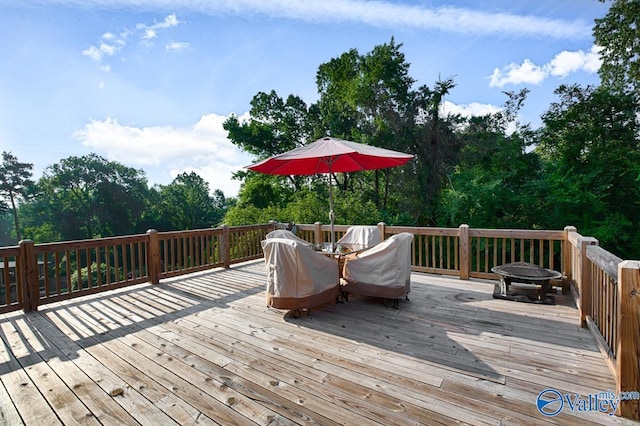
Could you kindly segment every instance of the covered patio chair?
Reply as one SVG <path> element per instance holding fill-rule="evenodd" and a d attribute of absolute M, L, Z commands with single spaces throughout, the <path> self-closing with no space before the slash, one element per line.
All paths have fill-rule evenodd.
<path fill-rule="evenodd" d="M 346 256 L 343 268 L 343 291 L 347 296 L 349 293 L 388 299 L 394 299 L 394 307 L 398 308 L 399 298 L 406 297 L 410 290 L 411 264 L 410 253 L 414 234 L 406 233 L 401 233 L 392 236 L 371 248 L 367 249 L 352 256 Z"/>
<path fill-rule="evenodd" d="M 292 240 L 297 241 L 304 244 L 311 245 L 313 244 L 300 238 L 291 231 L 283 229 L 278 229 L 268 233 L 266 236 L 266 239 L 277 238 L 283 238 Z"/>
<path fill-rule="evenodd" d="M 294 310 L 294 316 L 304 309 L 309 310 L 313 307 L 328 303 L 335 303 L 339 295 L 339 274 L 337 260 L 314 251 L 308 243 L 286 238 L 269 238 L 262 242 L 267 273 L 266 294 L 267 307 Z"/>
<path fill-rule="evenodd" d="M 381 242 L 382 238 L 378 226 L 350 226 L 345 233 L 337 242 L 339 244 L 352 245 L 357 248 L 365 248 L 372 247 Z"/>

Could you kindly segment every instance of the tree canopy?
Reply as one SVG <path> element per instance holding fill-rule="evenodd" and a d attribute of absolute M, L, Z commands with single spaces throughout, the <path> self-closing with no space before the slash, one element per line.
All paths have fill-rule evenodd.
<path fill-rule="evenodd" d="M 212 197 L 208 183 L 201 177 L 194 172 L 178 174 L 171 184 L 159 187 L 159 202 L 156 206 L 158 221 L 165 221 L 164 226 L 158 226 L 159 230 L 184 230 L 205 228 L 215 226 L 220 223 L 224 214 L 225 200 L 224 194 L 217 189 Z"/>
<path fill-rule="evenodd" d="M 232 199 L 227 199 L 220 190 L 210 191 L 208 183 L 194 172 L 179 174 L 169 185 L 149 187 L 144 172 L 101 157 L 93 153 L 80 157 L 72 156 L 48 167 L 37 183 L 33 185 L 33 193 L 28 201 L 20 206 L 19 212 L 23 222 L 25 236 L 37 242 L 82 239 L 142 233 L 151 228 L 163 231 L 203 228 L 219 225 Z M 5 222 L 0 222 L 0 234 L 7 245 L 15 242 L 15 236 L 1 234 Z"/>
<path fill-rule="evenodd" d="M 555 92 L 559 98 L 542 117 L 543 125 L 538 130 L 518 121 L 519 112 L 526 101 L 528 89 L 508 94 L 501 112 L 478 117 L 465 117 L 444 112 L 441 107 L 445 97 L 455 90 L 455 77 L 438 80 L 431 86 L 417 86 L 399 44 L 393 39 L 363 55 L 354 48 L 319 66 L 316 80 L 320 97 L 316 103 L 307 106 L 298 99 L 297 128 L 305 131 L 286 134 L 287 104 L 273 90 L 265 103 L 265 93 L 255 95 L 251 119 L 243 124 L 233 117 L 225 124 L 232 142 L 261 159 L 312 141 L 328 132 L 333 136 L 414 154 L 416 159 L 402 168 L 334 175 L 337 223 L 375 223 L 381 220 L 391 224 L 415 225 L 458 226 L 463 223 L 478 227 L 541 228 L 561 229 L 569 224 L 597 238 L 621 255 L 640 256 L 638 232 L 634 230 L 640 198 L 638 167 L 638 101 L 632 92 L 621 96 L 618 89 L 608 85 L 597 88 L 563 85 Z M 237 204 L 227 214 L 224 221 L 231 224 L 247 223 L 258 218 L 303 222 L 327 221 L 327 180 L 325 176 L 297 177 L 279 177 L 243 172 L 237 176 L 243 181 Z M 627 61 L 623 71 L 627 77 L 634 72 Z M 621 1 L 618 6 L 636 7 Z"/>
<path fill-rule="evenodd" d="M 542 130 L 538 150 L 545 162 L 545 176 L 548 183 L 548 196 L 544 203 L 548 205 L 547 224 L 558 227 L 561 223 L 579 223 L 584 234 L 597 237 L 606 248 L 619 253 L 640 253 L 640 242 L 636 228 L 640 218 L 640 147 L 638 137 L 638 106 L 633 96 L 612 93 L 603 88 L 568 86 L 563 85 L 555 91 L 561 97 L 543 116 L 544 126 Z"/>
<path fill-rule="evenodd" d="M 634 93 L 636 97 L 640 96 L 640 0 L 616 0 L 612 2 L 607 15 L 600 19 L 596 19 L 593 31 L 596 45 L 601 47 L 601 53 L 602 63 L 599 72 L 603 84 L 611 89 Z"/>
<path fill-rule="evenodd" d="M 13 216 L 16 238 L 19 242 L 21 238 L 21 231 L 19 222 L 17 204 L 20 199 L 26 198 L 29 188 L 35 184 L 31 179 L 33 164 L 19 162 L 17 158 L 9 152 L 4 151 L 2 154 L 2 164 L 0 164 L 0 195 L 9 201 L 11 212 Z M 0 210 L 7 210 L 6 203 L 0 206 Z"/>
<path fill-rule="evenodd" d="M 49 215 L 48 222 L 56 224 L 61 234 L 67 238 L 76 239 L 125 234 L 136 228 L 136 222 L 145 208 L 144 202 L 147 198 L 147 183 L 144 172 L 127 167 L 119 163 L 109 161 L 95 154 L 91 154 L 80 157 L 69 157 L 47 168 L 38 184 L 37 201 Z"/>

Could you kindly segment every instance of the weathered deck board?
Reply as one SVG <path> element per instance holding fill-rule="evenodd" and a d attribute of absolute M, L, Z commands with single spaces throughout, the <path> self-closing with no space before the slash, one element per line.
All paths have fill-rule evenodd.
<path fill-rule="evenodd" d="M 401 301 L 398 311 L 375 299 L 351 297 L 349 303 L 326 306 L 294 320 L 283 311 L 266 309 L 263 288 L 265 267 L 258 261 L 169 280 L 154 286 L 148 284 L 40 307 L 39 313 L 13 313 L 0 316 L 0 382 L 0 423 L 46 426 L 50 424 L 346 424 L 368 425 L 467 424 L 632 424 L 626 420 L 599 413 L 574 413 L 565 409 L 557 416 L 545 419 L 534 406 L 538 393 L 547 388 L 586 394 L 614 389 L 615 383 L 589 332 L 579 327 L 577 313 L 567 296 L 557 295 L 557 306 L 524 304 L 492 299 L 493 283 L 419 274 L 412 275 L 411 301 Z"/>

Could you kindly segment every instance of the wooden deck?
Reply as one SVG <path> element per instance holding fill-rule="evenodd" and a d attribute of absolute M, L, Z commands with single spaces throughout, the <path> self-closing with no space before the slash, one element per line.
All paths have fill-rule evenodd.
<path fill-rule="evenodd" d="M 0 386 L 0 421 L 10 425 L 97 424 L 129 425 L 248 424 L 394 425 L 417 424 L 632 424 L 626 420 L 599 413 L 575 413 L 565 407 L 558 416 L 546 418 L 537 411 L 535 399 L 544 388 L 585 395 L 615 389 L 614 381 L 589 332 L 579 327 L 577 313 L 568 296 L 557 295 L 555 307 L 492 299 L 493 283 L 421 274 L 412 275 L 411 302 L 402 301 L 397 311 L 372 298 L 351 298 L 349 303 L 327 306 L 297 320 L 264 306 L 264 262 L 258 261 L 164 281 L 159 285 L 146 284 L 41 307 L 38 313 L 1 315 Z"/>

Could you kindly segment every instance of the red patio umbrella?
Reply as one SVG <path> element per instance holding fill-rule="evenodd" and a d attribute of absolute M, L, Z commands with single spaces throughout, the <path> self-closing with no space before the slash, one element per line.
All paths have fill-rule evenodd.
<path fill-rule="evenodd" d="M 300 175 L 329 174 L 330 204 L 331 242 L 334 243 L 334 219 L 331 174 L 335 172 L 350 172 L 388 168 L 403 165 L 413 158 L 413 155 L 339 139 L 325 137 L 309 144 L 269 158 L 246 167 L 254 171 L 274 175 Z"/>

